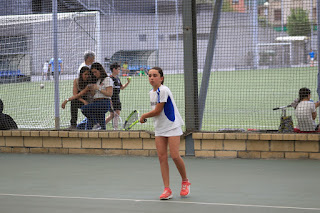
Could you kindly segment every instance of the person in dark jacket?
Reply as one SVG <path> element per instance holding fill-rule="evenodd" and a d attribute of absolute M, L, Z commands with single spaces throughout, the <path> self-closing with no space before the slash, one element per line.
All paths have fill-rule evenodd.
<path fill-rule="evenodd" d="M 0 130 L 7 130 L 14 129 L 18 129 L 18 127 L 16 123 L 11 116 L 8 115 L 3 113 L 3 108 L 4 108 L 2 100 L 0 98 Z"/>

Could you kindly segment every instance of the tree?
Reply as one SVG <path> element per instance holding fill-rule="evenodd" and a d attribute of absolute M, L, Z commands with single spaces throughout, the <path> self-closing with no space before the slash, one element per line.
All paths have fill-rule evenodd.
<path fill-rule="evenodd" d="M 291 13 L 287 20 L 287 27 L 289 36 L 310 36 L 311 28 L 310 22 L 308 16 L 308 12 L 302 9 L 303 8 L 298 8 L 296 9 L 291 9 Z"/>

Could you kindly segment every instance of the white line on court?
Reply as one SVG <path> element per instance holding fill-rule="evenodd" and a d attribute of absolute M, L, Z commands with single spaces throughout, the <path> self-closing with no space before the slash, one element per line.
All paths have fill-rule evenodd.
<path fill-rule="evenodd" d="M 65 199 L 72 199 L 93 200 L 99 200 L 116 201 L 120 201 L 141 202 L 159 202 L 163 203 L 166 201 L 154 200 L 133 199 L 115 198 L 105 198 L 85 197 L 61 196 L 41 195 L 37 195 L 17 194 L 0 194 L 0 196 L 25 197 L 48 198 Z M 169 203 L 186 204 L 206 205 L 219 206 L 229 206 L 242 207 L 263 208 L 284 209 L 305 210 L 320 211 L 320 208 L 295 207 L 285 206 L 276 206 L 260 205 L 240 204 L 219 203 L 198 202 L 178 201 L 170 200 Z"/>

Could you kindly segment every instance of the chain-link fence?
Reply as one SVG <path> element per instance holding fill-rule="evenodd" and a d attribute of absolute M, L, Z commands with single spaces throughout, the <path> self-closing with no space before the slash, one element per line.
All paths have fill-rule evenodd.
<path fill-rule="evenodd" d="M 232 0 L 224 0 L 221 10 L 215 10 L 215 2 L 211 0 L 196 1 L 196 35 L 197 53 L 196 57 L 198 65 L 197 76 L 200 93 L 202 77 L 207 77 L 205 67 L 207 60 L 212 60 L 208 84 L 205 101 L 201 130 L 210 131 L 237 129 L 245 130 L 250 129 L 274 130 L 279 127 L 281 112 L 271 110 L 275 107 L 288 105 L 297 98 L 300 87 L 309 87 L 312 92 L 312 99 L 316 99 L 317 77 L 317 35 L 316 2 L 308 0 L 297 1 L 285 0 L 278 1 Z M 149 92 L 152 88 L 149 83 L 147 73 L 154 65 L 164 69 L 165 83 L 171 90 L 183 119 L 189 114 L 185 109 L 189 85 L 185 85 L 185 79 L 190 77 L 185 74 L 185 55 L 189 53 L 184 48 L 184 24 L 189 16 L 183 5 L 190 1 L 174 0 L 151 1 L 143 0 L 104 0 L 98 1 L 58 0 L 57 39 L 58 56 L 61 60 L 59 76 L 59 104 L 74 94 L 74 79 L 79 78 L 79 65 L 85 61 L 85 51 L 94 51 L 95 61 L 101 63 L 110 76 L 110 64 L 117 63 L 121 66 L 119 77 L 123 85 L 131 78 L 129 85 L 119 93 L 122 105 L 120 115 L 123 122 L 133 110 L 138 110 L 140 114 L 150 110 Z M 3 112 L 10 115 L 21 129 L 51 129 L 55 127 L 55 88 L 54 79 L 51 74 L 53 67 L 51 60 L 54 56 L 52 1 L 16 1 L 2 0 L 8 7 L 1 9 L 0 24 L 0 97 L 4 104 Z M 60 128 L 66 128 L 70 126 L 72 104 L 68 103 L 65 109 L 59 108 Z M 152 122 L 137 125 L 132 129 L 153 130 Z M 77 107 L 77 124 L 86 118 Z M 218 27 L 216 36 L 212 37 L 214 20 Z M 210 48 L 214 53 L 211 59 L 207 56 Z M 106 129 L 113 129 L 112 122 L 108 122 Z M 215 46 L 209 46 L 211 38 L 215 40 Z M 294 110 L 288 109 L 287 114 L 292 115 Z M 315 57 L 310 61 L 312 55 L 313 50 Z M 294 117 L 294 124 L 298 123 Z"/>

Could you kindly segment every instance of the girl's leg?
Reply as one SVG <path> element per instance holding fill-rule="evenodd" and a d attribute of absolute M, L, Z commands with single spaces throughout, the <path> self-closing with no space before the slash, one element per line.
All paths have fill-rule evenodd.
<path fill-rule="evenodd" d="M 95 122 L 95 113 L 96 105 L 97 103 L 95 102 L 93 102 L 87 105 L 82 106 L 81 109 L 82 114 L 86 117 L 87 117 L 87 124 L 86 122 L 85 128 L 86 130 L 90 130 L 92 129 Z"/>
<path fill-rule="evenodd" d="M 119 129 L 119 121 L 120 113 L 122 111 L 118 110 L 115 110 L 116 115 L 115 113 L 114 117 L 115 115 L 114 122 L 114 129 L 117 130 Z M 120 125 L 120 128 L 121 130 L 122 127 Z M 123 124 L 120 124 L 121 125 Z"/>
<path fill-rule="evenodd" d="M 168 188 L 170 184 L 169 181 L 169 171 L 168 156 L 167 151 L 168 141 L 166 137 L 156 136 L 155 139 L 158 156 L 159 159 L 161 172 L 164 185 L 165 189 L 167 186 Z"/>
<path fill-rule="evenodd" d="M 98 101 L 97 102 L 97 106 L 98 106 L 96 110 L 96 116 L 95 118 L 96 122 L 100 124 L 101 128 L 101 129 L 105 130 L 106 128 L 106 124 L 105 115 L 110 109 L 110 100 L 100 100 Z"/>
<path fill-rule="evenodd" d="M 184 181 L 188 180 L 187 178 L 185 166 L 184 162 L 179 153 L 180 137 L 181 136 L 170 136 L 172 137 L 168 137 L 168 140 L 170 152 L 171 157 L 173 160 L 181 176 L 183 182 Z"/>
<path fill-rule="evenodd" d="M 111 120 L 113 119 L 114 115 L 113 111 L 112 113 L 111 111 L 108 117 L 107 116 L 105 123 L 106 121 L 106 124 Z"/>

